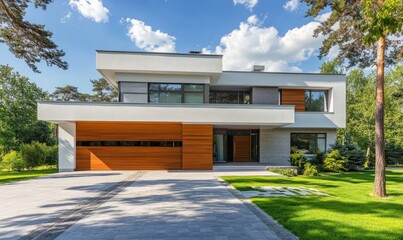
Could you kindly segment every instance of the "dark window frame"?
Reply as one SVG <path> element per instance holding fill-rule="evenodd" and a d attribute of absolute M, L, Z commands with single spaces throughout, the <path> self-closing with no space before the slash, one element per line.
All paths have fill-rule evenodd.
<path fill-rule="evenodd" d="M 79 147 L 182 147 L 182 141 L 76 141 L 76 146 Z"/>
<path fill-rule="evenodd" d="M 295 147 L 294 145 L 293 147 L 293 135 L 303 135 L 301 134 L 308 135 L 315 135 L 315 137 L 313 138 L 308 138 L 308 141 L 313 140 L 314 140 L 315 148 L 315 149 L 314 153 L 309 153 L 310 149 L 306 150 L 309 152 L 306 154 L 314 154 L 319 151 L 323 151 L 318 148 L 318 140 L 320 139 L 324 139 L 324 151 L 322 152 L 326 152 L 327 150 L 327 134 L 325 133 L 323 133 L 301 132 L 290 133 L 290 148 Z M 324 135 L 324 137 L 318 137 L 318 135 Z M 297 149 L 299 151 L 303 149 Z"/>
<path fill-rule="evenodd" d="M 209 102 L 210 104 L 252 104 L 251 99 L 252 101 L 252 95 L 251 91 L 241 90 L 233 90 L 229 91 L 223 90 L 211 90 L 210 88 L 209 95 Z M 237 103 L 214 103 L 210 101 L 211 96 L 217 93 L 237 93 Z M 249 95 L 249 102 L 247 103 L 245 103 L 245 99 L 246 95 Z M 243 102 L 241 103 L 240 102 L 241 99 L 243 99 Z M 242 97 L 241 96 L 242 94 Z"/>
<path fill-rule="evenodd" d="M 158 96 L 160 96 L 160 93 L 180 93 L 181 95 L 181 102 L 179 103 L 190 104 L 201 104 L 205 102 L 205 91 L 204 84 L 200 84 L 180 83 L 148 83 L 148 88 L 147 99 L 148 103 L 159 104 L 176 104 L 174 103 L 160 103 L 150 102 L 150 97 L 151 93 L 158 93 Z M 201 103 L 185 103 L 185 94 L 187 93 L 201 93 L 203 98 Z M 181 85 L 181 89 L 179 90 L 161 90 L 161 86 L 159 86 L 163 84 Z M 201 86 L 203 90 L 199 91 L 185 90 L 185 86 L 191 85 Z M 150 86 L 153 84 L 157 84 L 159 85 L 158 90 L 151 89 Z"/>
<path fill-rule="evenodd" d="M 305 97 L 307 92 L 309 92 L 309 102 L 308 106 L 305 99 L 305 111 L 308 112 L 328 112 L 328 90 L 315 90 L 307 89 L 306 88 L 304 97 Z M 323 92 L 324 94 L 324 100 L 323 111 L 313 111 L 312 108 L 312 92 Z"/>

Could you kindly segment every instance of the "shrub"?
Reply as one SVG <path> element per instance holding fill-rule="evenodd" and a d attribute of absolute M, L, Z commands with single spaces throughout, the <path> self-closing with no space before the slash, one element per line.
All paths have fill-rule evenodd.
<path fill-rule="evenodd" d="M 35 142 L 35 141 L 30 144 L 23 144 L 20 149 L 21 155 L 23 159 L 26 163 L 26 167 L 29 169 L 45 164 L 45 162 L 47 154 L 47 146 L 43 143 Z"/>
<path fill-rule="evenodd" d="M 337 141 L 335 144 L 331 145 L 333 151 L 334 150 L 338 150 L 341 156 L 345 157 L 347 159 L 346 166 L 348 170 L 357 170 L 362 167 L 364 167 L 365 159 L 365 154 L 363 150 L 355 143 L 350 140 L 351 139 L 346 139 L 345 143 L 343 144 Z"/>
<path fill-rule="evenodd" d="M 10 171 L 12 170 L 16 171 L 20 171 L 24 169 L 25 167 L 25 163 L 20 154 L 19 153 L 19 152 L 13 150 L 3 156 L 2 160 L 0 163 L 0 165 L 2 169 L 6 169 Z"/>
<path fill-rule="evenodd" d="M 325 170 L 333 172 L 342 172 L 347 171 L 346 165 L 347 163 L 347 158 L 342 156 L 338 150 L 333 150 L 325 158 L 323 166 Z"/>
<path fill-rule="evenodd" d="M 295 169 L 279 168 L 269 168 L 268 171 L 275 173 L 277 173 L 285 176 L 292 177 L 297 175 L 294 170 Z"/>
<path fill-rule="evenodd" d="M 58 161 L 58 147 L 57 145 L 55 146 L 46 146 L 46 153 L 45 164 L 48 165 L 57 165 Z"/>
<path fill-rule="evenodd" d="M 303 175 L 306 176 L 314 176 L 318 175 L 318 170 L 316 166 L 311 164 L 312 163 L 306 163 L 304 166 L 304 170 Z"/>
<path fill-rule="evenodd" d="M 389 164 L 403 164 L 403 147 L 401 146 L 400 146 L 394 142 L 386 142 L 385 144 L 385 148 L 386 162 Z"/>
<path fill-rule="evenodd" d="M 303 172 L 304 166 L 307 161 L 305 157 L 300 153 L 292 153 L 290 157 L 290 162 L 292 166 L 297 166 L 298 168 L 298 172 L 301 173 Z"/>

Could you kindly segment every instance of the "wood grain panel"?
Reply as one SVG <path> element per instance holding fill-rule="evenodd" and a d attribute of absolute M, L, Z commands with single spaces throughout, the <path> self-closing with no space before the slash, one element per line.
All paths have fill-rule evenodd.
<path fill-rule="evenodd" d="M 250 162 L 251 160 L 251 148 L 250 135 L 245 136 L 243 135 L 237 135 L 233 136 L 233 161 L 236 162 Z"/>
<path fill-rule="evenodd" d="M 182 154 L 182 147 L 104 147 L 77 147 L 76 170 L 178 170 L 182 168 L 181 160 Z"/>
<path fill-rule="evenodd" d="M 305 90 L 303 89 L 281 89 L 281 105 L 295 105 L 295 111 L 297 112 L 301 112 L 305 111 Z"/>
<path fill-rule="evenodd" d="M 198 125 L 184 124 L 182 127 L 183 133 L 182 144 L 182 169 L 187 170 L 212 170 L 212 165 L 213 161 L 212 154 L 213 130 L 212 125 Z"/>
<path fill-rule="evenodd" d="M 155 123 L 133 122 L 77 122 L 76 127 L 76 135 L 77 141 L 182 141 L 182 123 Z"/>

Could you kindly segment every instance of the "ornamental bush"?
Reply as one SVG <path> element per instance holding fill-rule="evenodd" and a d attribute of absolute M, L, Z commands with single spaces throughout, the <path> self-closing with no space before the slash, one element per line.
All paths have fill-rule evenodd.
<path fill-rule="evenodd" d="M 300 153 L 292 153 L 290 156 L 290 160 L 289 160 L 292 166 L 297 166 L 298 168 L 298 172 L 301 173 L 303 172 L 305 163 L 307 162 L 307 159 Z"/>
<path fill-rule="evenodd" d="M 303 175 L 306 176 L 314 176 L 318 175 L 319 170 L 318 172 L 317 166 L 313 165 L 310 163 L 306 163 L 304 166 L 304 170 Z"/>
<path fill-rule="evenodd" d="M 19 152 L 13 150 L 6 154 L 2 157 L 2 161 L 0 163 L 0 170 L 3 169 L 10 171 L 20 171 L 24 169 L 26 165 Z"/>
<path fill-rule="evenodd" d="M 342 156 L 338 150 L 332 150 L 325 158 L 323 166 L 325 170 L 332 172 L 337 172 L 339 173 L 344 172 L 348 170 L 346 167 L 347 163 L 347 158 Z"/>
<path fill-rule="evenodd" d="M 365 154 L 363 150 L 355 143 L 350 140 L 351 139 L 346 139 L 345 143 L 343 144 L 337 141 L 335 144 L 331 145 L 333 151 L 334 150 L 338 150 L 341 156 L 345 157 L 347 160 L 346 164 L 346 168 L 351 171 L 357 170 L 360 168 L 364 167 L 365 159 Z"/>

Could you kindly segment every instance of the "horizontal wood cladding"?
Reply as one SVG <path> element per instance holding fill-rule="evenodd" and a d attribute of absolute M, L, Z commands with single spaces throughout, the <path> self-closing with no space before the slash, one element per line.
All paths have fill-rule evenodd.
<path fill-rule="evenodd" d="M 187 170 L 212 170 L 212 155 L 213 129 L 212 125 L 204 125 L 188 124 L 184 124 L 182 128 L 183 133 L 182 144 L 182 169 Z"/>
<path fill-rule="evenodd" d="M 281 105 L 295 105 L 295 111 L 297 112 L 301 112 L 305 111 L 305 90 L 303 89 L 281 89 Z"/>
<path fill-rule="evenodd" d="M 76 135 L 77 141 L 182 141 L 182 123 L 161 123 L 129 122 L 77 122 L 76 127 Z"/>
<path fill-rule="evenodd" d="M 76 170 L 178 170 L 182 168 L 182 147 L 77 147 L 76 152 L 77 155 L 76 160 Z"/>

